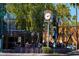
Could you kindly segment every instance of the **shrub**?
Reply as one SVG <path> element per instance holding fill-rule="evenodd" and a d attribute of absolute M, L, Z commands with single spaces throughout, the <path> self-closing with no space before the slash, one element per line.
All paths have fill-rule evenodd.
<path fill-rule="evenodd" d="M 49 47 L 42 47 L 42 53 L 53 53 L 53 49 Z"/>

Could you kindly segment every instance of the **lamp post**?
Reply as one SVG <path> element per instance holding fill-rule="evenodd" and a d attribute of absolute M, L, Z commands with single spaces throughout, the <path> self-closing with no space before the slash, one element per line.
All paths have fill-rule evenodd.
<path fill-rule="evenodd" d="M 44 13 L 45 22 L 47 22 L 47 32 L 48 36 L 47 41 L 47 47 L 49 47 L 49 34 L 50 36 L 49 31 L 49 27 L 50 23 L 51 15 L 52 14 L 50 10 L 45 10 Z"/>
<path fill-rule="evenodd" d="M 78 10 L 77 9 L 77 3 L 75 3 L 76 9 L 76 35 L 77 39 L 76 48 L 77 51 L 78 47 L 78 34 L 77 31 L 78 33 L 77 24 L 77 16 L 78 18 L 77 14 Z"/>

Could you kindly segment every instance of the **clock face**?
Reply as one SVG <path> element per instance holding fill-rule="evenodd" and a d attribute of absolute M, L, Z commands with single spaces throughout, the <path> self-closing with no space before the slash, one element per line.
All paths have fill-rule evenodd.
<path fill-rule="evenodd" d="M 50 13 L 46 13 L 45 15 L 45 19 L 48 20 L 51 18 L 51 14 Z"/>

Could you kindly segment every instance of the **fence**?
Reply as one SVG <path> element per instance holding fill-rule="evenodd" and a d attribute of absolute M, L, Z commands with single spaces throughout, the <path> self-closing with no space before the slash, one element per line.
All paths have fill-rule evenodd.
<path fill-rule="evenodd" d="M 52 40 L 51 39 L 49 41 L 51 41 L 54 42 L 56 40 L 56 43 L 63 43 L 66 48 L 67 45 L 72 45 L 76 47 L 79 48 L 79 26 L 58 26 L 58 30 L 57 31 L 58 33 L 57 33 L 57 39 L 54 38 L 52 37 Z M 45 32 L 45 35 L 43 35 L 43 38 L 46 41 L 48 36 L 47 36 L 47 32 Z M 54 31 L 53 31 L 54 34 Z M 53 36 L 53 35 L 52 36 Z"/>
<path fill-rule="evenodd" d="M 58 37 L 57 42 L 61 42 L 64 43 L 65 46 L 70 45 L 78 46 L 76 47 L 79 48 L 79 26 L 59 26 L 58 33 Z"/>

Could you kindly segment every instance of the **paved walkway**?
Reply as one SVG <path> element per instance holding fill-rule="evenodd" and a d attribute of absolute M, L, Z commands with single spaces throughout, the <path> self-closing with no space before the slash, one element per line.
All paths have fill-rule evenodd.
<path fill-rule="evenodd" d="M 50 54 L 40 53 L 0 53 L 0 56 L 67 56 L 67 54 L 62 54 L 54 53 Z"/>
<path fill-rule="evenodd" d="M 68 53 L 68 55 L 79 55 L 79 49 Z"/>
<path fill-rule="evenodd" d="M 26 48 L 22 47 L 18 47 L 14 49 L 5 49 L 4 48 L 3 53 L 42 53 L 42 52 L 41 48 Z"/>

